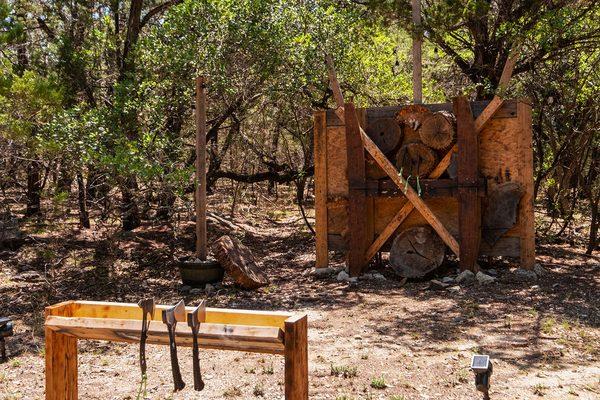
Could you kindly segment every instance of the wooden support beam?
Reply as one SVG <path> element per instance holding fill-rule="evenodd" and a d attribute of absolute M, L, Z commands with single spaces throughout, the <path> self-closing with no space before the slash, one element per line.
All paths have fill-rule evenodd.
<path fill-rule="evenodd" d="M 314 157 L 315 171 L 314 175 L 315 187 L 315 206 L 316 260 L 316 268 L 322 268 L 327 267 L 328 263 L 328 225 L 327 202 L 327 136 L 326 115 L 325 111 L 319 111 L 314 114 Z"/>
<path fill-rule="evenodd" d="M 283 312 L 227 309 L 206 307 L 206 322 L 211 323 L 229 325 L 274 326 L 283 329 L 285 321 L 294 314 Z M 98 318 L 129 319 L 142 320 L 142 310 L 137 304 L 131 303 L 96 302 L 90 301 L 78 301 L 76 302 L 70 302 L 66 304 L 68 314 L 53 313 L 52 315 Z M 161 321 L 161 311 L 170 306 L 162 305 L 157 305 L 154 320 Z M 186 312 L 192 312 L 194 307 L 186 307 Z"/>
<path fill-rule="evenodd" d="M 476 130 L 470 105 L 467 97 L 461 96 L 454 99 L 453 106 L 457 124 L 457 143 L 458 149 L 457 172 L 459 203 L 459 230 L 460 258 L 459 263 L 461 270 L 470 270 L 476 272 L 479 268 L 477 262 L 481 232 L 481 200 L 478 195 L 479 177 L 478 169 L 479 147 L 478 135 Z"/>
<path fill-rule="evenodd" d="M 531 106 L 521 100 L 517 105 L 517 114 L 518 124 L 520 131 L 520 144 L 519 142 L 520 160 L 519 169 L 520 179 L 525 190 L 525 192 L 519 204 L 520 249 L 520 255 L 521 267 L 527 269 L 533 269 L 535 262 L 535 225 L 533 197 L 534 190 L 533 169 L 532 130 L 532 123 Z"/>
<path fill-rule="evenodd" d="M 45 327 L 45 381 L 46 400 L 77 400 L 78 396 L 78 387 L 77 344 L 77 339 L 54 331 Z M 52 315 L 63 313 L 69 314 L 68 306 L 72 303 L 65 302 L 46 309 L 45 314 L 47 318 Z"/>
<path fill-rule="evenodd" d="M 199 347 L 214 349 L 226 350 L 249 351 L 273 354 L 283 354 L 283 331 L 277 327 L 266 327 L 204 323 L 200 326 L 199 337 Z M 139 342 L 140 336 L 140 321 L 129 319 L 97 318 L 48 316 L 45 323 L 46 329 L 63 336 L 77 339 L 98 340 L 107 340 L 113 342 L 123 342 L 132 343 Z M 152 321 L 149 326 L 147 344 L 169 345 L 168 331 L 166 325 L 160 321 Z M 192 343 L 192 331 L 184 324 L 178 324 L 176 332 L 177 345 L 191 347 Z"/>
<path fill-rule="evenodd" d="M 365 162 L 363 143 L 361 139 L 361 129 L 356 111 L 352 103 L 347 103 L 344 108 L 345 112 L 346 136 L 347 168 L 346 174 L 348 182 L 349 193 L 348 200 L 348 249 L 346 262 L 351 276 L 359 276 L 366 264 L 365 256 L 366 246 L 366 237 L 365 232 L 367 224 L 366 211 L 366 194 L 363 189 L 366 183 Z"/>
<path fill-rule="evenodd" d="M 499 84 L 500 93 L 489 103 L 475 121 L 475 129 L 478 134 L 482 131 L 485 125 L 496 113 L 501 108 L 504 100 L 501 98 L 502 92 L 507 86 L 512 75 L 518 54 L 517 50 L 513 49 L 504 67 Z M 367 250 L 366 259 L 370 260 L 381 248 L 410 214 L 414 208 L 410 202 L 406 202 L 394 216 Z M 458 148 L 455 144 L 452 149 L 445 154 L 436 167 L 429 175 L 429 179 L 438 179 L 446 170 L 451 162 L 453 153 L 457 152 Z"/>
<path fill-rule="evenodd" d="M 196 256 L 202 261 L 206 261 L 207 257 L 207 235 L 206 212 L 206 113 L 206 106 L 205 79 L 202 75 L 196 78 L 196 94 L 195 98 L 196 104 L 196 169 Z"/>
<path fill-rule="evenodd" d="M 307 316 L 298 316 L 286 320 L 285 325 L 285 350 L 284 354 L 285 358 L 285 400 L 308 400 L 308 349 L 307 326 Z"/>

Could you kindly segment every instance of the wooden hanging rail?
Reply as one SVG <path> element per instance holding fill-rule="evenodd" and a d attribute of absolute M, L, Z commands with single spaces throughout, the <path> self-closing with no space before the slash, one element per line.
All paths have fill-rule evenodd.
<path fill-rule="evenodd" d="M 46 338 L 46 400 L 76 400 L 78 396 L 77 369 L 77 341 L 83 339 L 134 343 L 139 342 L 142 323 L 142 310 L 135 304 L 80 301 L 70 301 L 47 307 L 45 324 Z M 198 336 L 200 348 L 284 355 L 285 359 L 285 398 L 292 400 L 307 400 L 308 396 L 307 316 L 281 312 L 276 312 L 206 308 L 206 322 L 201 324 Z M 149 326 L 147 344 L 169 345 L 167 326 L 161 322 L 161 311 L 169 306 L 159 305 Z M 192 333 L 189 327 L 184 324 L 178 324 L 176 330 L 176 341 L 178 346 L 192 346 Z M 194 307 L 187 307 L 185 312 L 191 312 Z"/>

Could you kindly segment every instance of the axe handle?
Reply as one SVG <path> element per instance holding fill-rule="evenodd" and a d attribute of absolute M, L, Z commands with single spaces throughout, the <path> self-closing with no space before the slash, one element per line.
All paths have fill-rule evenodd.
<path fill-rule="evenodd" d="M 176 323 L 174 324 L 167 324 L 170 346 L 170 354 L 172 371 L 173 375 L 174 385 L 174 391 L 180 391 L 185 387 L 185 383 L 182 378 L 177 355 L 177 348 L 175 340 L 175 333 Z"/>
<path fill-rule="evenodd" d="M 144 312 L 142 324 L 142 328 L 140 338 L 140 366 L 142 374 L 145 375 L 147 370 L 146 354 L 145 353 L 146 346 L 148 325 L 147 320 L 147 314 Z"/>
<path fill-rule="evenodd" d="M 205 385 L 202 379 L 201 372 L 199 354 L 198 335 L 199 327 L 197 326 L 192 328 L 193 336 L 193 363 L 194 385 L 194 389 L 197 391 L 202 391 Z"/>

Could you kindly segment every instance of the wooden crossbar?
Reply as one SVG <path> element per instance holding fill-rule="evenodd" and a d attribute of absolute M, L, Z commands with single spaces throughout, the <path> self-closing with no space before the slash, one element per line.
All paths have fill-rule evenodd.
<path fill-rule="evenodd" d="M 198 335 L 200 347 L 224 350 L 251 351 L 261 353 L 284 354 L 284 331 L 277 327 L 262 327 L 242 325 L 228 325 L 209 323 L 202 323 Z M 78 339 L 99 340 L 107 340 L 113 342 L 125 342 L 132 343 L 139 342 L 141 330 L 141 321 L 130 319 L 116 319 L 51 316 L 46 319 L 45 326 L 55 332 L 67 335 Z M 169 345 L 168 331 L 166 325 L 159 321 L 152 321 L 149 326 L 147 343 L 161 345 Z M 192 346 L 192 333 L 189 327 L 183 323 L 176 326 L 176 340 L 178 345 L 185 346 Z"/>
<path fill-rule="evenodd" d="M 135 304 L 80 301 L 69 301 L 47 307 L 45 324 L 46 344 L 46 400 L 78 400 L 77 365 L 77 342 L 82 339 L 134 343 L 139 342 L 142 324 L 142 310 Z M 281 312 L 238 310 L 206 308 L 206 321 L 200 325 L 199 336 L 199 346 L 203 348 L 283 355 L 285 359 L 285 398 L 289 400 L 308 400 L 308 369 L 307 316 Z M 169 306 L 158 305 L 149 326 L 147 344 L 169 345 L 167 326 L 161 322 L 161 311 Z M 176 341 L 179 346 L 192 346 L 192 330 L 184 322 L 176 326 Z M 194 308 L 188 307 L 186 311 L 191 312 Z"/>

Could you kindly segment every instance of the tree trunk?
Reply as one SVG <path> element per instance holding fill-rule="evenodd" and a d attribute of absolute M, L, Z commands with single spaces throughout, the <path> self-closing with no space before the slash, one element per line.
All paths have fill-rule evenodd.
<path fill-rule="evenodd" d="M 599 205 L 600 195 L 593 202 L 590 198 L 591 216 L 592 217 L 591 221 L 589 239 L 586 254 L 591 255 L 598 246 L 598 234 L 600 222 Z"/>
<path fill-rule="evenodd" d="M 86 193 L 86 189 L 82 173 L 78 170 L 77 175 L 78 194 L 79 214 L 79 219 L 81 227 L 88 229 L 91 227 L 87 207 Z"/>
<path fill-rule="evenodd" d="M 32 161 L 27 168 L 27 200 L 26 217 L 34 216 L 39 214 L 41 210 L 41 192 L 42 188 L 41 183 L 41 166 L 39 161 Z"/>
<path fill-rule="evenodd" d="M 134 194 L 137 188 L 135 177 L 131 176 L 124 178 L 120 186 L 121 193 L 122 197 L 121 202 L 121 207 L 122 230 L 125 231 L 130 231 L 140 226 L 141 222 L 140 214 L 138 206 L 135 200 L 135 196 Z"/>

